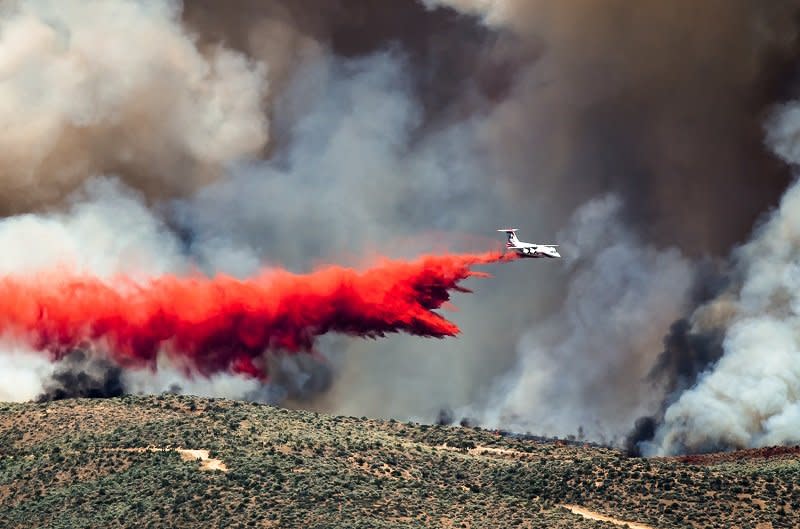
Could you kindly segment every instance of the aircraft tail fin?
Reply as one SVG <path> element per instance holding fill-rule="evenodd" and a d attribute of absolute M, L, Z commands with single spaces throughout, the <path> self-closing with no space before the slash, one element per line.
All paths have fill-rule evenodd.
<path fill-rule="evenodd" d="M 517 228 L 505 228 L 503 229 L 498 229 L 497 232 L 503 232 L 507 234 L 507 240 L 506 247 L 509 248 L 515 247 L 519 241 L 516 234 L 518 230 Z"/>

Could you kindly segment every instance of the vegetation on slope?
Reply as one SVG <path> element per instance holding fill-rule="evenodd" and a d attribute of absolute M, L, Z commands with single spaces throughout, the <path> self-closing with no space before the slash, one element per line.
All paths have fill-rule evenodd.
<path fill-rule="evenodd" d="M 96 400 L 74 400 L 34 404 L 0 404 L 0 527 L 292 527 L 305 528 L 478 527 L 565 528 L 614 527 L 609 523 L 586 520 L 559 506 L 573 503 L 625 520 L 633 520 L 659 528 L 696 527 L 795 527 L 800 516 L 800 462 L 794 457 L 703 465 L 687 464 L 674 459 L 627 458 L 617 450 L 571 444 L 512 439 L 481 429 L 418 425 L 321 415 L 241 402 L 167 395 Z M 185 462 L 176 451 L 121 450 L 147 447 L 206 449 L 229 470 L 202 471 L 199 462 Z"/>

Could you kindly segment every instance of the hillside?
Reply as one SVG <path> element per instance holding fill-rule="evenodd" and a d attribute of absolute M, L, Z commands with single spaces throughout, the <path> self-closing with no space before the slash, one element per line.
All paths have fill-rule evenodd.
<path fill-rule="evenodd" d="M 610 521 L 592 521 L 567 509 L 628 521 L 638 528 L 719 527 L 800 527 L 800 457 L 795 449 L 750 454 L 745 458 L 726 457 L 691 460 L 626 458 L 621 452 L 604 448 L 513 439 L 480 429 L 432 426 L 330 416 L 233 401 L 164 395 L 96 400 L 72 400 L 34 404 L 0 404 L 0 527 L 325 527 L 562 528 L 619 527 Z"/>

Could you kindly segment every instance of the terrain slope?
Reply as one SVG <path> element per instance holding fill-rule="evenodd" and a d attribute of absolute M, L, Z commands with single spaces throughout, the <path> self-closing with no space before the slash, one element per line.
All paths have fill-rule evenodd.
<path fill-rule="evenodd" d="M 686 527 L 751 528 L 800 527 L 800 454 L 794 449 L 751 451 L 739 459 L 735 453 L 720 457 L 644 459 L 627 457 L 619 451 L 574 443 L 514 438 L 475 428 L 432 426 L 323 415 L 242 402 L 169 395 L 0 405 L 0 527 L 221 527 L 374 528 L 415 527 L 470 528 L 614 528 L 626 523 L 631 527 L 665 529 Z"/>

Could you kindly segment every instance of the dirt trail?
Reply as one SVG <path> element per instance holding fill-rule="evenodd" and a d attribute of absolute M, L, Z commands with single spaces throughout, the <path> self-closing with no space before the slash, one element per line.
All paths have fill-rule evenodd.
<path fill-rule="evenodd" d="M 182 459 L 188 461 L 200 459 L 201 461 L 200 470 L 220 470 L 226 472 L 229 470 L 222 460 L 209 457 L 209 450 L 195 449 L 174 449 L 181 455 Z"/>
<path fill-rule="evenodd" d="M 483 455 L 489 453 L 494 454 L 509 455 L 524 457 L 531 455 L 528 453 L 510 449 L 498 448 L 478 445 L 478 446 L 468 450 L 468 453 L 475 455 Z"/>
<path fill-rule="evenodd" d="M 654 527 L 636 522 L 625 521 L 608 516 L 602 514 L 576 505 L 561 505 L 565 508 L 576 514 L 588 519 L 607 522 L 621 526 L 626 526 L 632 529 L 655 529 Z"/>
<path fill-rule="evenodd" d="M 501 455 L 509 455 L 519 457 L 531 457 L 530 453 L 509 449 L 508 449 L 478 445 L 465 451 L 467 454 L 474 455 L 488 455 L 492 454 Z M 458 447 L 450 446 L 445 443 L 445 444 L 433 446 L 433 449 L 457 452 L 464 452 L 464 450 Z"/>
<path fill-rule="evenodd" d="M 151 447 L 137 447 L 135 448 L 111 448 L 107 450 L 135 452 L 160 451 L 174 451 L 180 454 L 183 461 L 192 461 L 201 459 L 200 470 L 219 470 L 225 472 L 229 470 L 223 461 L 219 459 L 211 458 L 209 450 L 197 449 L 186 449 L 180 448 L 170 449 Z"/>

